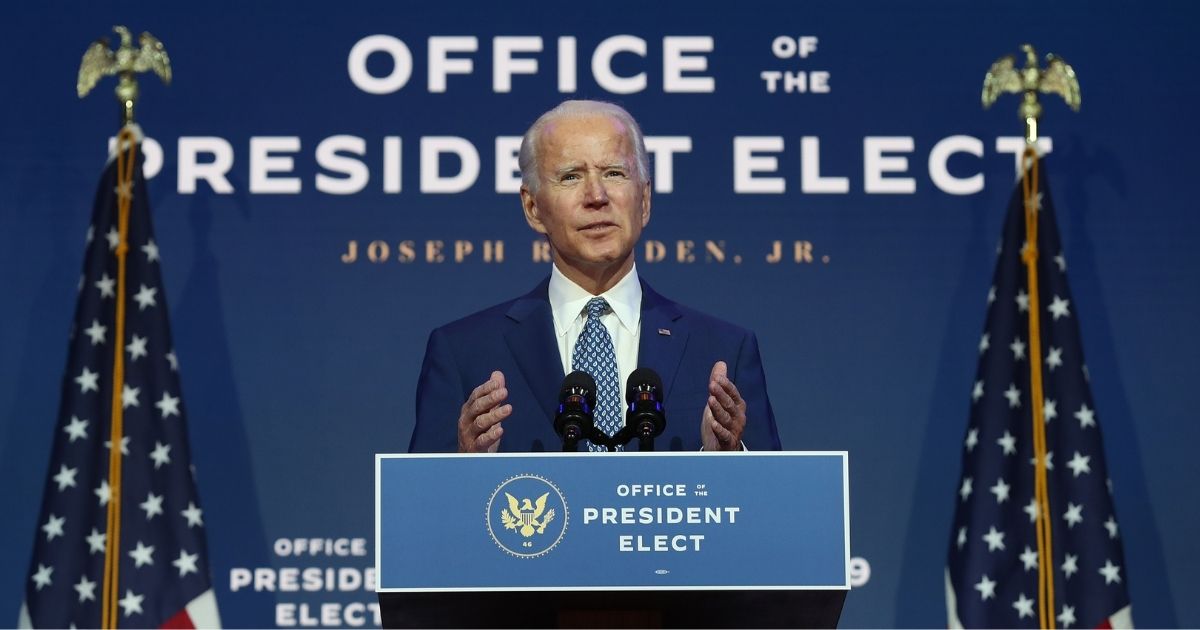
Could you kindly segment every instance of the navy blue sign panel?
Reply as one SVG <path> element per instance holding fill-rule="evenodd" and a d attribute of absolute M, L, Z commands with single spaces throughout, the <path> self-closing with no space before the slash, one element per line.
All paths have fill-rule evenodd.
<path fill-rule="evenodd" d="M 379 455 L 376 461 L 378 591 L 586 590 L 775 589 L 849 589 L 849 503 L 846 453 L 769 452 L 765 453 L 625 453 L 607 456 L 585 454 Z"/>
<path fill-rule="evenodd" d="M 1077 320 L 1127 562 L 1121 571 L 1140 626 L 1200 626 L 1196 531 L 1200 531 L 1199 391 L 1193 374 L 1200 347 L 1200 222 L 1195 181 L 1200 170 L 1200 95 L 1192 79 L 1200 69 L 1199 4 L 1175 1 L 928 0 L 651 2 L 638 5 L 370 0 L 182 3 L 124 0 L 117 2 L 8 2 L 0 53 L 10 88 L 0 104 L 0 435 L 0 559 L 0 625 L 15 623 L 25 590 L 36 587 L 32 545 L 46 523 L 38 520 L 64 380 L 69 339 L 93 198 L 119 118 L 111 76 L 81 102 L 74 90 L 82 52 L 116 23 L 151 33 L 166 45 L 175 72 L 169 88 L 150 75 L 140 82 L 148 197 L 182 392 L 216 600 L 227 626 L 375 626 L 372 456 L 405 449 L 413 432 L 416 382 L 431 329 L 527 292 L 550 273 L 546 245 L 521 216 L 514 152 L 521 134 L 540 113 L 569 97 L 613 100 L 633 112 L 649 139 L 652 215 L 636 251 L 638 273 L 662 296 L 755 331 L 783 448 L 849 452 L 853 546 L 843 623 L 849 627 L 945 626 L 945 572 L 987 301 L 1022 134 L 1015 95 L 980 109 L 983 72 L 1027 41 L 1072 63 L 1082 85 L 1080 112 L 1044 94 L 1043 138 Z M 675 383 L 676 393 L 703 397 L 704 382 Z M 676 415 L 669 422 L 699 422 L 699 408 Z M 74 592 L 60 571 L 46 588 Z M 992 338 L 992 353 L 1012 343 Z"/>

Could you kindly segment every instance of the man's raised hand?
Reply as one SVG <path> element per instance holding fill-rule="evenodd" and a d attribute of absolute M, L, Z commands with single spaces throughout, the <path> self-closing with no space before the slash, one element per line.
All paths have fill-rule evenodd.
<path fill-rule="evenodd" d="M 713 366 L 708 387 L 710 395 L 702 416 L 701 436 L 704 449 L 709 451 L 724 450 L 729 451 L 742 449 L 741 439 L 746 425 L 746 403 L 741 397 L 736 386 L 728 379 L 726 362 L 718 361 Z"/>
<path fill-rule="evenodd" d="M 512 411 L 512 404 L 504 404 L 508 394 L 503 373 L 495 370 L 486 381 L 474 389 L 462 407 L 458 421 L 458 449 L 459 453 L 476 452 L 497 452 L 503 432 L 501 421 L 510 416 Z"/>

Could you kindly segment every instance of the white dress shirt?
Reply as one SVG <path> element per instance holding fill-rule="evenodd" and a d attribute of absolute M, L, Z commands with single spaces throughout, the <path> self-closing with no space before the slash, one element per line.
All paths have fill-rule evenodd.
<path fill-rule="evenodd" d="M 637 366 L 639 341 L 642 291 L 635 266 L 614 286 L 599 296 L 594 296 L 567 277 L 553 264 L 548 291 L 560 357 L 565 375 L 572 372 L 572 358 L 575 346 L 586 323 L 587 315 L 585 308 L 588 301 L 594 297 L 603 297 L 609 304 L 610 310 L 600 317 L 613 342 L 619 380 L 620 400 L 623 408 L 627 379 Z"/>

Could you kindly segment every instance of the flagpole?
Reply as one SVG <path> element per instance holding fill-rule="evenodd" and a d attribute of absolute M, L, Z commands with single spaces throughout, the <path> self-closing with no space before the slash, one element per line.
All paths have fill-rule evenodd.
<path fill-rule="evenodd" d="M 127 279 L 128 229 L 137 146 L 131 127 L 126 125 L 117 137 L 117 148 L 118 244 L 115 250 L 117 260 L 116 299 L 114 325 L 114 338 L 109 469 L 110 498 L 107 507 L 107 526 L 102 611 L 102 628 L 117 628 L 116 604 L 119 580 L 121 507 L 122 503 L 121 481 L 122 465 L 124 368 Z"/>
<path fill-rule="evenodd" d="M 1026 136 L 1027 143 L 1022 159 L 1023 173 L 1022 177 L 1026 232 L 1026 245 L 1021 257 L 1026 266 L 1029 304 L 1030 368 L 1031 415 L 1035 465 L 1035 498 L 1037 502 L 1036 535 L 1039 561 L 1039 619 L 1041 627 L 1053 630 L 1055 626 L 1054 609 L 1054 597 L 1053 554 L 1046 464 L 1047 456 L 1042 366 L 1039 286 L 1037 272 L 1038 249 L 1037 245 L 1038 221 L 1037 213 L 1038 175 L 1038 157 L 1036 147 L 1036 123 L 1026 127 L 1033 132 Z"/>
<path fill-rule="evenodd" d="M 1021 158 L 1020 169 L 1023 196 L 1026 242 L 1020 258 L 1026 267 L 1029 305 L 1028 311 L 1030 372 L 1030 395 L 1033 449 L 1034 453 L 1034 498 L 1037 508 L 1035 523 L 1038 560 L 1038 611 L 1040 627 L 1052 630 L 1056 627 L 1053 561 L 1054 556 L 1048 482 L 1044 383 L 1042 369 L 1042 339 L 1038 274 L 1039 156 L 1037 147 L 1038 121 L 1043 109 L 1037 98 L 1039 91 L 1060 94 L 1074 111 L 1078 111 L 1081 99 L 1078 81 L 1071 66 L 1055 55 L 1047 55 L 1047 68 L 1039 67 L 1036 53 L 1032 45 L 1026 44 L 1021 47 L 1025 55 L 1025 66 L 1019 70 L 1015 68 L 1015 58 L 1011 55 L 999 58 L 985 76 L 982 97 L 984 109 L 988 108 L 1000 94 L 1007 92 L 1024 93 L 1018 112 L 1025 125 L 1025 148 Z"/>
<path fill-rule="evenodd" d="M 125 26 L 112 27 L 121 39 L 118 51 L 111 51 L 107 38 L 101 38 L 89 46 L 82 59 L 77 81 L 77 91 L 80 98 L 85 97 L 102 77 L 116 74 L 119 80 L 114 93 L 121 105 L 122 126 L 116 142 L 118 215 L 117 219 L 118 237 L 115 253 L 117 264 L 115 306 L 110 441 L 108 468 L 109 500 L 107 505 L 105 546 L 101 614 L 101 628 L 116 628 L 119 586 L 120 538 L 122 497 L 122 454 L 125 374 L 125 345 L 128 243 L 130 215 L 139 136 L 134 127 L 134 107 L 139 95 L 136 73 L 152 70 L 169 85 L 171 77 L 169 59 L 163 45 L 149 33 L 142 33 L 139 40 L 140 48 L 134 48 L 132 34 Z"/>

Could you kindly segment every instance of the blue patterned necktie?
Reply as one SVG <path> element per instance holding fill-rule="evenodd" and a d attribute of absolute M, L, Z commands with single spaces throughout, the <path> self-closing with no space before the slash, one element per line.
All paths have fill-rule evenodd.
<path fill-rule="evenodd" d="M 589 300 L 586 306 L 587 319 L 573 351 L 572 369 L 584 371 L 593 377 L 597 385 L 596 404 L 594 415 L 596 427 L 611 436 L 622 428 L 618 373 L 613 342 L 600 317 L 609 310 L 609 305 L 604 298 L 596 297 Z M 589 442 L 589 451 L 601 451 L 606 449 Z"/>

